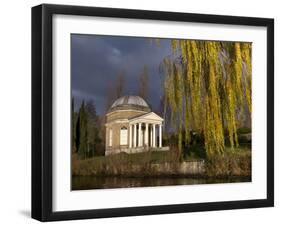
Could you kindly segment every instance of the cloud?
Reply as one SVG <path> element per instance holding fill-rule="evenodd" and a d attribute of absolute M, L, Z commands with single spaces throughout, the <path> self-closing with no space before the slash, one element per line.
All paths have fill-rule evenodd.
<path fill-rule="evenodd" d="M 83 99 L 93 99 L 96 104 L 97 112 L 102 115 L 104 108 L 106 95 L 107 95 L 110 82 L 114 80 L 120 71 L 125 71 L 126 75 L 126 87 L 125 91 L 127 95 L 137 94 L 138 88 L 138 82 L 139 76 L 145 64 L 148 68 L 150 77 L 149 78 L 150 85 L 148 101 L 153 108 L 158 110 L 161 95 L 162 95 L 161 83 L 159 71 L 159 65 L 163 58 L 170 54 L 170 45 L 169 40 L 162 40 L 160 48 L 153 44 L 146 38 L 141 38 L 114 36 L 88 35 L 72 35 L 71 40 L 71 67 L 72 93 L 76 101 L 76 104 L 79 105 Z"/>
<path fill-rule="evenodd" d="M 121 55 L 121 51 L 120 50 L 116 48 L 112 48 L 112 51 L 114 55 L 119 56 Z"/>

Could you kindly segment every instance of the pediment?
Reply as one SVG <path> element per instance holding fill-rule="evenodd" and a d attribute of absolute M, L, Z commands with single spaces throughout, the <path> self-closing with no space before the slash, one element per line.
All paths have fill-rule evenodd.
<path fill-rule="evenodd" d="M 137 121 L 141 120 L 148 121 L 155 121 L 162 122 L 163 120 L 164 119 L 160 117 L 160 116 L 153 112 L 148 112 L 150 113 L 147 113 L 143 115 L 138 116 L 131 119 L 129 120 L 132 121 Z"/>

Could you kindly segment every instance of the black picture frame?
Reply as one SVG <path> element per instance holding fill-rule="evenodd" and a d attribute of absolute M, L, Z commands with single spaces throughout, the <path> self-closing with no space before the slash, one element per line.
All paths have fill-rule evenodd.
<path fill-rule="evenodd" d="M 32 8 L 32 218 L 42 221 L 71 220 L 76 219 L 118 217 L 127 216 L 174 213 L 217 210 L 240 209 L 246 208 L 269 207 L 274 206 L 274 19 L 230 16 L 209 15 L 169 12 L 136 10 L 126 9 L 55 5 L 43 4 Z M 52 101 L 53 96 L 52 91 L 52 19 L 54 14 L 75 15 L 119 18 L 140 19 L 205 23 L 228 25 L 241 25 L 267 27 L 267 198 L 265 199 L 217 202 L 186 204 L 172 204 L 168 205 L 102 209 L 65 211 L 61 212 L 53 212 L 52 207 L 52 113 L 53 108 Z"/>

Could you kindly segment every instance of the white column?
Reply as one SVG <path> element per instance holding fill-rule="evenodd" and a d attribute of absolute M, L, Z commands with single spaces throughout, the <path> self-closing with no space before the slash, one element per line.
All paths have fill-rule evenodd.
<path fill-rule="evenodd" d="M 153 140 L 152 144 L 153 142 L 153 147 L 156 147 L 156 128 L 154 123 L 153 125 Z"/>
<path fill-rule="evenodd" d="M 136 137 L 137 131 L 137 125 L 136 124 L 132 125 L 134 126 L 134 147 L 136 147 L 137 135 Z"/>
<path fill-rule="evenodd" d="M 146 125 L 145 130 L 145 144 L 148 148 L 148 123 L 144 124 Z"/>
<path fill-rule="evenodd" d="M 161 149 L 162 145 L 162 124 L 159 124 L 159 146 Z"/>
<path fill-rule="evenodd" d="M 130 135 L 129 136 L 129 148 L 132 148 L 132 135 L 133 129 L 132 131 L 132 126 L 130 123 L 129 129 L 130 127 L 129 132 Z"/>
<path fill-rule="evenodd" d="M 152 124 L 150 127 L 150 147 L 154 146 L 152 144 L 153 137 L 152 128 Z"/>
<path fill-rule="evenodd" d="M 141 123 L 139 123 L 138 136 L 138 147 L 141 147 L 142 145 L 141 132 Z"/>
<path fill-rule="evenodd" d="M 109 145 L 109 130 L 107 126 L 106 128 L 106 136 L 105 137 L 106 141 L 105 142 L 107 148 Z"/>

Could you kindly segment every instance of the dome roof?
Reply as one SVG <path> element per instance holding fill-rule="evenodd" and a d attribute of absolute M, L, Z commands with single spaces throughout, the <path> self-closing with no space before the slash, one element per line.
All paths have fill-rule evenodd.
<path fill-rule="evenodd" d="M 139 96 L 123 96 L 114 101 L 114 102 L 110 108 L 109 111 L 112 111 L 120 109 L 129 109 L 142 110 L 148 112 L 150 112 L 151 111 L 149 106 L 145 100 Z"/>

